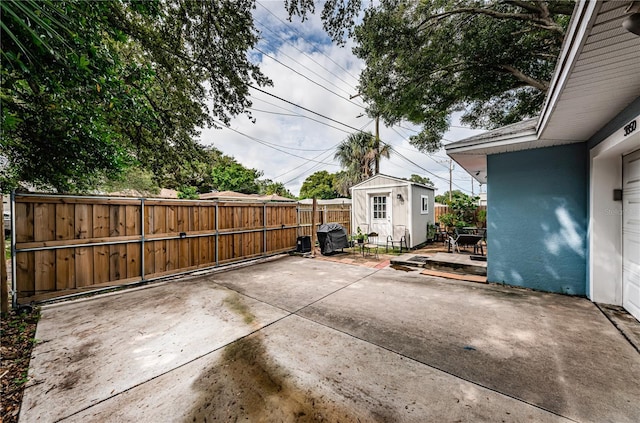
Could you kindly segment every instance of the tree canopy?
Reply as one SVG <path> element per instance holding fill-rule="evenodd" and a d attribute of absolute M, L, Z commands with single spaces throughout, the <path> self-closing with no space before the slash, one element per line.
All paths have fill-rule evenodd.
<path fill-rule="evenodd" d="M 325 30 L 338 41 L 347 34 L 353 34 L 356 44 L 353 52 L 367 64 L 361 75 L 359 91 L 369 106 L 370 115 L 380 115 L 388 125 L 404 120 L 423 126 L 423 130 L 411 139 L 412 144 L 423 151 L 436 151 L 441 145 L 442 134 L 449 128 L 452 112 L 462 112 L 462 122 L 474 127 L 491 128 L 513 123 L 537 114 L 543 103 L 574 5 L 574 1 L 484 0 L 430 0 L 418 2 L 411 0 L 383 0 L 366 8 L 361 24 L 353 25 L 354 19 L 361 12 L 362 0 L 326 1 L 322 14 Z M 305 0 L 291 0 L 287 2 L 289 12 L 304 17 L 314 10 L 312 2 Z"/>
<path fill-rule="evenodd" d="M 3 165 L 0 170 L 0 188 L 5 191 L 24 181 L 36 186 L 61 191 L 80 191 L 93 187 L 102 180 L 115 177 L 134 163 L 152 172 L 160 185 L 178 169 L 187 168 L 194 157 L 202 157 L 206 154 L 197 143 L 198 128 L 215 125 L 216 120 L 227 123 L 232 116 L 245 112 L 250 105 L 248 90 L 251 84 L 264 85 L 270 83 L 257 66 L 249 61 L 246 53 L 258 41 L 251 14 L 253 0 L 222 0 L 207 2 L 192 0 L 116 0 L 96 2 L 78 1 L 28 0 L 22 1 L 2 0 L 1 120 Z"/>
<path fill-rule="evenodd" d="M 347 196 L 350 187 L 374 175 L 375 175 L 376 165 L 381 157 L 389 158 L 390 154 L 390 147 L 388 144 L 380 145 L 372 134 L 367 132 L 358 132 L 351 135 L 337 146 L 334 158 L 338 160 L 343 170 L 337 174 L 335 185 L 338 189 L 339 194 Z"/>
<path fill-rule="evenodd" d="M 335 187 L 336 183 L 336 175 L 325 171 L 318 171 L 307 177 L 303 183 L 301 188 L 299 197 L 302 199 L 306 198 L 329 199 L 337 198 L 340 196 Z"/>

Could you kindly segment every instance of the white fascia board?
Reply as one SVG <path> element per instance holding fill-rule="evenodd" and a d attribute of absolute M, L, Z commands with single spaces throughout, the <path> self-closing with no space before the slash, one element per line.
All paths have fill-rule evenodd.
<path fill-rule="evenodd" d="M 354 190 L 369 190 L 369 191 L 373 190 L 373 191 L 377 190 L 394 188 L 406 186 L 409 184 L 388 184 L 386 185 L 365 186 L 361 187 L 356 186 L 349 188 L 353 191 Z"/>
<path fill-rule="evenodd" d="M 446 154 L 463 153 L 468 152 L 472 154 L 474 151 L 481 150 L 486 150 L 499 149 L 503 147 L 515 144 L 527 143 L 537 141 L 537 135 L 534 129 L 520 134 L 513 134 L 493 139 L 490 141 L 483 141 L 471 142 L 467 144 L 458 145 L 448 149 L 445 145 Z M 497 153 L 502 151 L 496 151 Z"/>
<path fill-rule="evenodd" d="M 602 5 L 602 1 L 577 1 L 567 32 L 569 36 L 565 38 L 561 51 L 561 55 L 557 63 L 555 72 L 551 82 L 549 91 L 538 122 L 537 129 L 537 134 L 542 134 L 548 122 L 556 107 L 559 97 L 562 93 L 575 64 L 578 56 L 582 50 L 587 39 L 589 30 L 593 25 L 598 15 L 598 12 Z"/>

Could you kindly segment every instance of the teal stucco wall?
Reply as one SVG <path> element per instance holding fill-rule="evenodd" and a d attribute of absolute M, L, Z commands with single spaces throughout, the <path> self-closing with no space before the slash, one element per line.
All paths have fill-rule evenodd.
<path fill-rule="evenodd" d="M 488 281 L 526 287 L 538 290 L 578 295 L 586 295 L 587 219 L 587 201 L 588 163 L 587 148 L 584 143 L 492 155 L 487 157 L 488 175 L 488 207 L 487 211 L 488 229 Z"/>

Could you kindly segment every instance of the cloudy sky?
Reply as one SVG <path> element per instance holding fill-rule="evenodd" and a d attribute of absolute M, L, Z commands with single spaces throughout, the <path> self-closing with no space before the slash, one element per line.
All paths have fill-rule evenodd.
<path fill-rule="evenodd" d="M 333 173 L 341 169 L 333 157 L 337 145 L 356 129 L 374 132 L 374 120 L 364 115 L 363 103 L 358 97 L 349 99 L 357 93 L 358 76 L 364 64 L 353 55 L 350 43 L 343 47 L 334 46 L 322 28 L 318 13 L 302 24 L 296 17 L 289 23 L 282 1 L 259 2 L 254 13 L 256 27 L 260 30 L 261 40 L 250 56 L 273 82 L 275 86 L 263 88 L 268 94 L 251 89 L 253 123 L 244 115 L 233 119 L 229 128 L 203 130 L 200 141 L 205 145 L 212 144 L 244 165 L 264 172 L 264 177 L 283 183 L 294 195 L 298 195 L 301 186 L 306 177 L 317 171 L 324 170 Z M 380 122 L 380 139 L 393 146 L 392 158 L 381 160 L 380 169 L 382 173 L 398 177 L 408 177 L 413 173 L 428 177 L 435 183 L 439 193 L 447 192 L 449 185 L 448 160 L 443 150 L 431 156 L 420 153 L 408 143 L 409 136 L 415 134 L 418 128 L 407 122 L 390 128 Z M 471 193 L 473 179 L 463 170 L 454 164 L 453 187 Z M 444 137 L 448 141 L 455 141 L 480 132 L 455 126 Z M 474 181 L 474 192 L 478 193 L 480 186 Z"/>

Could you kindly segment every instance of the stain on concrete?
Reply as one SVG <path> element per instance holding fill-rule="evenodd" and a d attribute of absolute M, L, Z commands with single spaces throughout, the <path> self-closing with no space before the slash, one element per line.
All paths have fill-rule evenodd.
<path fill-rule="evenodd" d="M 398 264 L 392 264 L 388 267 L 390 267 L 395 270 L 404 271 L 404 272 L 417 271 L 418 269 L 402 265 Z"/>
<path fill-rule="evenodd" d="M 242 316 L 244 323 L 251 324 L 255 321 L 255 317 L 249 308 L 243 301 L 239 294 L 233 292 L 223 300 L 223 303 L 229 307 L 232 311 Z"/>
<path fill-rule="evenodd" d="M 289 376 L 289 372 L 274 362 L 269 356 L 259 333 L 236 341 L 225 348 L 221 360 L 213 366 L 203 372 L 193 386 L 199 393 L 196 403 L 186 417 L 184 422 L 207 422 L 214 421 L 235 422 L 240 421 L 263 422 L 342 422 L 389 421 L 385 418 L 377 419 L 369 414 L 365 417 L 359 416 L 349 409 L 322 395 L 315 394 L 313 390 L 296 387 Z M 223 304 L 235 313 L 241 316 L 246 324 L 255 326 L 255 317 L 240 295 L 234 292 L 223 300 Z"/>
<path fill-rule="evenodd" d="M 240 421 L 263 422 L 342 422 L 346 423 L 372 421 L 371 415 L 359 416 L 349 409 L 338 404 L 327 396 L 315 394 L 312 390 L 294 386 L 286 369 L 274 363 L 268 354 L 259 334 L 236 341 L 226 347 L 222 359 L 215 365 L 205 371 L 193 385 L 200 394 L 195 405 L 185 418 L 185 422 L 207 422 L 214 421 L 235 422 Z"/>
<path fill-rule="evenodd" d="M 71 390 L 85 377 L 84 370 L 87 366 L 80 364 L 85 360 L 90 359 L 93 355 L 92 349 L 98 344 L 96 341 L 84 342 L 77 350 L 71 352 L 66 358 L 68 365 L 66 368 L 68 373 L 64 374 L 62 382 L 56 388 L 63 391 Z"/>

